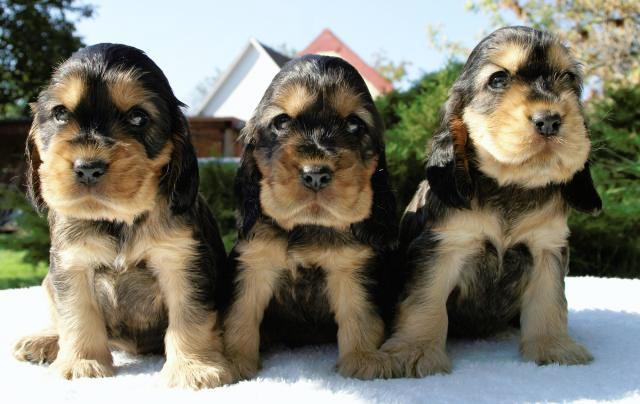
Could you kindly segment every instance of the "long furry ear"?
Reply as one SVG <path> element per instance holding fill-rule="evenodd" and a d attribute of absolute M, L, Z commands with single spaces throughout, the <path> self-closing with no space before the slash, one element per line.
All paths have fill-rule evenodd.
<path fill-rule="evenodd" d="M 383 249 L 394 247 L 397 242 L 398 232 L 397 209 L 395 197 L 390 184 L 384 149 L 382 147 L 376 169 L 371 178 L 371 183 L 373 194 L 372 206 L 370 216 L 366 219 L 352 225 L 352 231 L 355 237 L 360 241 L 378 248 Z"/>
<path fill-rule="evenodd" d="M 470 175 L 467 154 L 467 146 L 468 134 L 466 126 L 460 117 L 445 114 L 444 121 L 441 131 L 433 137 L 432 149 L 426 164 L 426 175 L 430 188 L 441 201 L 454 208 L 469 208 L 474 191 L 473 183 Z"/>
<path fill-rule="evenodd" d="M 165 170 L 163 177 L 171 209 L 174 214 L 179 214 L 184 212 L 191 208 L 195 202 L 198 193 L 199 179 L 198 165 L 195 150 L 192 144 L 188 123 L 182 112 L 179 112 L 179 120 L 178 129 L 172 138 L 173 142 L 173 149 L 171 159 Z"/>
<path fill-rule="evenodd" d="M 237 227 L 238 227 L 239 238 L 245 238 L 249 233 L 251 229 L 262 214 L 260 203 L 260 182 L 262 176 L 256 164 L 254 153 L 255 146 L 251 143 L 245 145 L 240 167 L 237 172 L 234 183 L 234 189 L 238 211 Z"/>
<path fill-rule="evenodd" d="M 38 131 L 37 117 L 35 116 L 30 130 L 27 139 L 25 154 L 27 164 L 26 177 L 26 195 L 36 211 L 40 214 L 46 211 L 47 207 L 41 192 L 41 185 L 39 173 L 39 169 L 41 162 L 40 155 L 35 141 Z"/>
<path fill-rule="evenodd" d="M 236 200 L 237 212 L 237 220 L 238 238 L 245 238 L 261 215 L 260 198 L 260 182 L 262 176 L 257 166 L 254 155 L 256 138 L 257 136 L 255 122 L 254 123 L 257 110 L 253 117 L 247 121 L 241 131 L 240 138 L 245 144 L 242 155 L 240 167 L 238 168 L 234 182 L 234 192 Z"/>
<path fill-rule="evenodd" d="M 594 186 L 589 167 L 588 161 L 582 170 L 578 171 L 571 180 L 562 186 L 562 194 L 567 203 L 573 208 L 579 211 L 586 213 L 595 214 L 599 213 L 602 208 L 602 201 Z"/>

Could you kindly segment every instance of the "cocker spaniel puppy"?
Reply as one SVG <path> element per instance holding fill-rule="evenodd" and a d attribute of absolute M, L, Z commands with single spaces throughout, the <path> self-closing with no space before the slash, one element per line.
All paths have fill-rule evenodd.
<path fill-rule="evenodd" d="M 224 269 L 226 258 L 215 220 L 198 193 L 198 167 L 186 120 L 165 76 L 155 63 L 140 50 L 124 45 L 101 44 L 81 49 L 56 70 L 49 85 L 33 105 L 34 119 L 27 144 L 29 195 L 37 207 L 48 211 L 51 240 L 50 271 L 43 283 L 51 302 L 52 325 L 50 329 L 24 338 L 16 345 L 14 352 L 17 358 L 39 363 L 53 362 L 51 368 L 65 378 L 111 376 L 114 372 L 110 346 L 136 353 L 165 352 L 167 359 L 161 373 L 168 385 L 191 388 L 213 387 L 231 380 L 228 363 L 224 357 L 216 299 L 218 273 Z"/>
<path fill-rule="evenodd" d="M 235 290 L 225 320 L 225 344 L 228 356 L 240 378 L 251 378 L 259 369 L 259 349 L 274 343 L 293 345 L 339 341 L 339 372 L 348 377 L 370 378 L 381 363 L 377 350 L 384 339 L 385 331 L 381 308 L 384 297 L 384 258 L 396 239 L 395 201 L 389 185 L 385 161 L 382 123 L 364 81 L 354 68 L 342 59 L 328 56 L 306 56 L 290 62 L 277 74 L 243 132 L 245 149 L 235 185 L 239 206 L 239 239 L 231 254 Z"/>
<path fill-rule="evenodd" d="M 512 27 L 496 30 L 473 50 L 445 105 L 440 130 L 434 137 L 426 168 L 426 180 L 421 183 L 402 220 L 400 242 L 408 263 L 408 280 L 400 301 L 393 336 L 381 347 L 393 365 L 394 376 L 420 377 L 439 372 L 450 372 L 451 364 L 444 349 L 447 335 L 488 336 L 519 320 L 521 330 L 521 352 L 524 358 L 538 363 L 581 364 L 592 360 L 590 353 L 568 335 L 564 278 L 568 270 L 569 259 L 567 218 L 571 208 L 592 213 L 601 209 L 601 201 L 593 185 L 587 162 L 590 142 L 581 107 L 581 76 L 579 66 L 568 50 L 552 35 L 524 27 Z"/>

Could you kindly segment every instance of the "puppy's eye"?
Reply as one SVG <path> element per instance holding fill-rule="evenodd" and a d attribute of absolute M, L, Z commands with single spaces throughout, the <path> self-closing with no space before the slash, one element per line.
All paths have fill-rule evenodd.
<path fill-rule="evenodd" d="M 363 121 L 358 117 L 354 115 L 350 115 L 352 116 L 347 117 L 346 124 L 347 133 L 355 135 L 363 132 L 365 128 L 365 125 Z"/>
<path fill-rule="evenodd" d="M 147 113 L 143 110 L 139 108 L 132 108 L 127 114 L 127 120 L 130 125 L 140 128 L 145 126 L 149 122 L 149 117 Z"/>
<path fill-rule="evenodd" d="M 291 121 L 291 117 L 286 114 L 280 114 L 274 118 L 272 124 L 275 130 L 280 131 L 287 129 Z"/>
<path fill-rule="evenodd" d="M 70 113 L 69 112 L 64 106 L 60 105 L 55 107 L 52 111 L 52 115 L 55 121 L 60 124 L 63 124 L 68 122 Z"/>
<path fill-rule="evenodd" d="M 493 89 L 503 89 L 507 87 L 509 83 L 510 78 L 508 74 L 504 71 L 499 71 L 492 74 L 489 79 L 488 85 Z"/>
<path fill-rule="evenodd" d="M 572 72 L 568 71 L 566 72 L 564 72 L 561 76 L 562 79 L 567 81 L 570 82 L 575 82 L 577 78 L 576 74 Z"/>

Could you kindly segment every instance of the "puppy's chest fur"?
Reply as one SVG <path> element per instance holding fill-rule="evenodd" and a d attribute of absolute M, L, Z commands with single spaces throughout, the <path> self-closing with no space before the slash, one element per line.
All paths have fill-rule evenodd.
<path fill-rule="evenodd" d="M 498 187 L 492 180 L 479 180 L 476 196 L 472 202 L 471 210 L 450 211 L 447 216 L 434 224 L 430 231 L 440 240 L 438 248 L 459 248 L 462 252 L 471 251 L 462 268 L 459 282 L 449 298 L 447 306 L 450 316 L 450 334 L 455 335 L 489 335 L 510 324 L 516 325 L 520 309 L 521 298 L 535 265 L 541 254 L 549 250 L 566 260 L 567 252 L 567 208 L 559 194 L 559 188 L 555 186 L 531 189 L 524 189 L 516 186 Z"/>
<path fill-rule="evenodd" d="M 164 222 L 157 217 L 147 215 L 132 225 L 109 222 L 92 222 L 63 218 L 54 218 L 52 226 L 51 276 L 58 293 L 74 293 L 64 288 L 65 278 L 71 271 L 92 271 L 94 276 L 91 280 L 93 289 L 105 321 L 109 337 L 113 342 L 123 344 L 122 348 L 141 353 L 162 351 L 164 331 L 169 323 L 162 290 L 155 273 L 162 268 L 163 259 L 169 265 L 177 261 L 187 262 L 193 258 L 194 242 L 187 229 L 174 223 Z"/>
<path fill-rule="evenodd" d="M 265 348 L 281 343 L 290 346 L 335 342 L 337 327 L 329 297 L 331 284 L 327 281 L 329 276 L 343 281 L 346 286 L 354 282 L 367 284 L 369 266 L 374 254 L 371 248 L 356 241 L 352 235 L 317 226 L 304 226 L 295 228 L 289 232 L 268 230 L 272 238 L 268 242 L 272 254 L 281 258 L 271 261 L 276 267 L 267 269 L 276 271 L 272 297 L 267 307 L 261 326 L 261 346 Z M 252 244 L 263 244 L 265 240 L 246 242 L 245 251 L 252 248 Z M 260 232 L 263 236 L 267 226 L 259 224 Z"/>

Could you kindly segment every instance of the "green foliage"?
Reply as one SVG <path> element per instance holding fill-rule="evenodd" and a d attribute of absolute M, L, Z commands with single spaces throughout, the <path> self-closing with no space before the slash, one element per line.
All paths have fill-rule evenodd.
<path fill-rule="evenodd" d="M 574 214 L 570 220 L 572 253 L 572 273 L 605 276 L 640 277 L 640 111 L 637 106 L 640 105 L 640 88 L 636 87 L 606 88 L 603 98 L 592 101 L 587 108 L 593 146 L 591 171 L 604 205 L 603 213 L 595 218 L 584 215 Z"/>
<path fill-rule="evenodd" d="M 48 270 L 48 265 L 46 261 L 41 261 L 36 264 L 30 263 L 26 256 L 30 253 L 27 250 L 19 251 L 0 247 L 0 290 L 4 289 L 17 288 L 38 285 L 41 283 Z M 0 235 L 0 245 L 4 245 L 5 239 L 8 235 Z"/>
<path fill-rule="evenodd" d="M 407 91 L 393 91 L 375 101 L 382 115 L 386 129 L 386 146 L 388 165 L 393 185 L 398 197 L 398 209 L 404 209 L 414 193 L 417 185 L 423 177 L 423 160 L 428 142 L 437 129 L 440 123 L 440 110 L 447 98 L 449 89 L 459 75 L 462 69 L 462 64 L 455 62 L 450 62 L 441 70 L 426 75 Z"/>
<path fill-rule="evenodd" d="M 50 77 L 52 67 L 58 64 L 82 46 L 82 41 L 75 33 L 75 23 L 78 19 L 91 17 L 93 10 L 92 6 L 81 4 L 74 0 L 42 0 L 38 1 L 0 0 L 0 117 L 28 116 L 27 103 L 35 100 L 38 93 Z"/>
<path fill-rule="evenodd" d="M 40 284 L 47 271 L 49 250 L 49 234 L 46 219 L 38 215 L 27 201 L 23 194 L 14 187 L 0 184 L 0 209 L 16 209 L 22 213 L 16 217 L 18 231 L 13 234 L 0 234 L 0 289 L 15 288 L 36 285 Z"/>
<path fill-rule="evenodd" d="M 237 168 L 236 164 L 207 163 L 200 165 L 199 169 L 200 175 L 200 192 L 211 209 L 218 223 L 223 240 L 228 252 L 236 239 L 235 202 L 233 188 L 234 179 Z"/>
<path fill-rule="evenodd" d="M 28 263 L 34 265 L 48 261 L 50 244 L 48 226 L 46 218 L 37 214 L 22 192 L 11 186 L 0 184 L 0 209 L 17 209 L 20 213 L 16 219 L 18 227 L 18 231 L 13 234 L 3 236 L 0 240 L 0 248 L 9 249 L 19 251 L 27 251 L 23 258 Z"/>
<path fill-rule="evenodd" d="M 461 72 L 463 66 L 459 63 L 451 62 L 441 70 L 427 74 L 412 88 L 404 93 L 395 91 L 379 100 L 377 103 L 383 115 L 386 128 L 387 154 L 390 160 L 404 160 L 417 151 L 422 155 L 428 141 L 440 123 L 440 110 L 447 98 L 449 89 Z"/>

